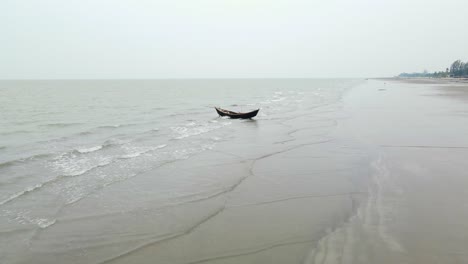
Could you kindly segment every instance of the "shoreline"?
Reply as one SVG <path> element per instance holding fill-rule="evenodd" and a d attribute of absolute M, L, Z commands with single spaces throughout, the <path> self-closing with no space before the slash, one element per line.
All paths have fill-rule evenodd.
<path fill-rule="evenodd" d="M 381 78 L 369 78 L 372 80 L 380 80 L 393 81 L 397 81 L 409 83 L 424 84 L 440 84 L 461 83 L 468 83 L 468 78 L 437 78 L 419 77 L 411 78 L 391 77 L 385 77 Z"/>
<path fill-rule="evenodd" d="M 458 100 L 468 100 L 468 78 L 381 78 L 379 79 L 373 79 L 376 80 L 402 83 L 406 84 L 423 85 L 430 85 L 438 88 L 439 93 L 436 95 L 443 97 L 451 97 Z"/>

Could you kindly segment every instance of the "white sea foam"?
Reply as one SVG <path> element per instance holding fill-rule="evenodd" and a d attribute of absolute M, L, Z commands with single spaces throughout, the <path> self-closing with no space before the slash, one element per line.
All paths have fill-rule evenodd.
<path fill-rule="evenodd" d="M 172 131 L 176 133 L 175 139 L 181 139 L 206 133 L 220 128 L 231 124 L 231 122 L 220 122 L 222 123 L 215 124 L 209 125 L 211 124 L 206 124 L 197 126 L 191 125 L 189 127 L 183 126 L 171 127 Z"/>
<path fill-rule="evenodd" d="M 86 153 L 94 152 L 99 150 L 103 148 L 102 144 L 97 146 L 85 148 L 80 148 L 76 149 L 78 152 L 83 154 Z"/>
<path fill-rule="evenodd" d="M 35 219 L 33 222 L 37 224 L 39 227 L 43 229 L 48 227 L 56 223 L 56 219 L 50 219 L 42 218 L 38 218 L 40 219 Z"/>
<path fill-rule="evenodd" d="M 113 161 L 112 157 L 103 157 L 105 156 L 89 158 L 91 157 L 78 157 L 75 155 L 63 155 L 58 158 L 54 160 L 50 163 L 50 167 L 51 167 L 61 175 L 66 176 L 79 176 L 87 172 L 96 168 L 105 166 L 111 164 Z"/>
<path fill-rule="evenodd" d="M 143 154 L 160 149 L 164 148 L 168 145 L 165 144 L 164 144 L 153 147 L 127 147 L 128 153 L 120 157 L 124 159 L 134 158 L 142 155 Z"/>
<path fill-rule="evenodd" d="M 275 99 L 270 100 L 273 102 L 279 102 L 283 101 L 288 97 L 275 97 Z"/>
<path fill-rule="evenodd" d="M 213 149 L 214 145 L 214 143 L 212 144 L 208 144 L 202 145 L 199 147 L 193 147 L 182 149 L 175 150 L 172 154 L 172 157 L 176 159 L 187 159 L 193 155 L 194 154 L 202 152 L 206 150 L 208 150 Z"/>
<path fill-rule="evenodd" d="M 36 225 L 42 229 L 44 229 L 56 223 L 57 219 L 51 219 L 31 216 L 31 212 L 27 211 L 21 211 L 3 210 L 3 215 L 6 216 L 20 224 L 27 225 L 31 224 Z"/>
<path fill-rule="evenodd" d="M 139 156 L 143 154 L 145 152 L 135 152 L 133 153 L 132 153 L 121 156 L 121 158 L 125 159 L 134 158 Z"/>

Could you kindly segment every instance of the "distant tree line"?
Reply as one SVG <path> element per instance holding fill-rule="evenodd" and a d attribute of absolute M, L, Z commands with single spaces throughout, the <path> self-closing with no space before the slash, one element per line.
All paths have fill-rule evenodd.
<path fill-rule="evenodd" d="M 446 70 L 437 72 L 431 73 L 425 70 L 424 72 L 420 73 L 401 73 L 398 77 L 410 78 L 413 77 L 425 77 L 440 78 L 453 77 L 457 78 L 464 77 L 468 77 L 468 62 L 462 62 L 461 60 L 457 60 L 451 64 L 450 68 L 446 68 Z"/>
<path fill-rule="evenodd" d="M 456 60 L 455 63 L 454 61 L 450 67 L 450 74 L 454 77 L 468 77 L 468 62 L 465 63 L 460 60 Z"/>

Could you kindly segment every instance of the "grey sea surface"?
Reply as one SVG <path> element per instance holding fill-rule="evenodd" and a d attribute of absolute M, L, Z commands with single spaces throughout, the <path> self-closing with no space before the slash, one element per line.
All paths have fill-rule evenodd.
<path fill-rule="evenodd" d="M 153 245 L 159 247 L 151 259 L 157 263 L 186 263 L 233 255 L 247 255 L 270 250 L 281 256 L 283 248 L 307 248 L 322 234 L 346 219 L 353 209 L 353 195 L 362 196 L 355 164 L 362 160 L 347 143 L 334 143 L 328 134 L 342 116 L 339 112 L 341 97 L 360 80 L 255 79 L 250 80 L 104 80 L 0 81 L 0 92 L 0 258 L 2 263 L 96 263 L 122 259 Z M 243 112 L 261 107 L 259 115 L 254 120 L 233 120 L 218 117 L 213 109 L 214 105 Z M 321 197 L 331 206 L 318 215 L 309 211 L 316 197 Z M 207 223 L 216 225 L 205 233 L 201 232 Z M 317 226 L 308 222 L 317 217 L 321 219 Z"/>

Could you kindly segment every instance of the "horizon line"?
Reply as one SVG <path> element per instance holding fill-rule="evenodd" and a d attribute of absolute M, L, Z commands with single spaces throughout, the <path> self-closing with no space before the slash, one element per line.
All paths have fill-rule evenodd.
<path fill-rule="evenodd" d="M 0 81 L 103 81 L 118 80 L 127 81 L 150 80 L 257 80 L 276 79 L 280 80 L 282 79 L 286 80 L 295 79 L 370 79 L 389 78 L 393 78 L 397 76 L 393 76 L 391 77 L 195 77 L 187 78 L 183 77 L 179 78 L 34 78 L 12 79 L 4 79 L 0 78 Z"/>

